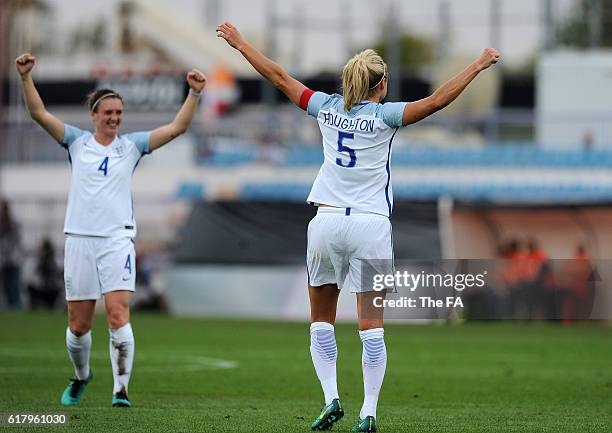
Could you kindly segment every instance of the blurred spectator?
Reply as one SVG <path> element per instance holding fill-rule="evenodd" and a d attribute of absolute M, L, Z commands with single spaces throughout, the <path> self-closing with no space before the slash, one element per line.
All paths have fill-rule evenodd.
<path fill-rule="evenodd" d="M 12 309 L 17 309 L 21 308 L 21 293 L 20 270 L 23 257 L 21 242 L 20 229 L 18 224 L 13 218 L 9 203 L 5 200 L 0 200 L 0 283 L 3 287 L 8 307 Z"/>
<path fill-rule="evenodd" d="M 559 302 L 561 317 L 564 323 L 570 323 L 576 320 L 587 320 L 590 316 L 592 311 L 594 298 L 596 275 L 596 270 L 583 244 L 578 244 L 576 248 L 575 254 L 572 259 L 567 261 L 561 270 L 558 278 L 559 284 L 559 290 L 562 295 L 561 302 Z"/>
<path fill-rule="evenodd" d="M 528 295 L 528 289 L 525 284 L 526 280 L 526 266 L 528 254 L 522 250 L 521 242 L 517 239 L 511 239 L 502 250 L 502 262 L 498 272 L 498 280 L 506 287 L 505 311 L 509 314 L 510 318 L 518 319 L 528 317 L 529 304 L 527 299 Z"/>
<path fill-rule="evenodd" d="M 527 280 L 535 280 L 541 277 L 547 266 L 548 262 L 548 256 L 541 248 L 538 242 L 535 238 L 530 238 L 527 244 L 527 251 L 526 258 L 528 261 L 525 266 L 525 276 Z"/>
<path fill-rule="evenodd" d="M 30 276 L 30 280 L 27 286 L 30 299 L 30 308 L 34 309 L 41 307 L 53 310 L 59 295 L 63 288 L 63 275 L 62 270 L 58 265 L 56 259 L 54 246 L 49 238 L 44 238 L 41 242 L 37 254 L 36 263 L 33 272 Z"/>
<path fill-rule="evenodd" d="M 546 314 L 546 300 L 550 293 L 550 289 L 552 286 L 552 276 L 550 263 L 548 255 L 541 249 L 537 240 L 532 238 L 528 241 L 526 259 L 522 269 L 524 273 L 523 290 L 523 294 L 529 319 L 543 319 Z"/>
<path fill-rule="evenodd" d="M 216 65 L 209 71 L 206 88 L 206 92 L 203 93 L 200 106 L 199 123 L 196 128 L 192 128 L 191 133 L 195 138 L 197 143 L 196 154 L 198 161 L 203 162 L 212 156 L 214 152 L 212 137 L 219 136 L 218 123 L 219 118 L 229 113 L 235 108 L 240 96 L 240 90 L 238 86 L 234 75 L 231 70 L 222 65 Z"/>
<path fill-rule="evenodd" d="M 463 311 L 465 320 L 484 320 L 499 317 L 499 295 L 495 289 L 486 280 L 485 284 L 481 287 L 475 286 L 463 292 L 461 297 L 464 302 L 464 309 Z M 459 260 L 460 267 L 458 271 L 466 275 L 473 275 L 482 273 L 487 274 L 494 275 L 494 268 L 490 268 L 492 262 L 488 261 L 483 261 Z"/>
<path fill-rule="evenodd" d="M 200 119 L 201 125 L 207 124 L 214 121 L 219 117 L 227 113 L 234 107 L 240 96 L 239 88 L 238 88 L 235 77 L 230 69 L 222 65 L 215 65 L 208 74 L 206 91 L 203 96 Z"/>
<path fill-rule="evenodd" d="M 136 255 L 136 290 L 134 294 L 133 306 L 134 310 L 149 311 L 168 312 L 168 303 L 165 296 L 159 270 L 163 266 L 162 262 L 164 261 L 163 252 L 147 252 L 144 248 L 139 248 Z"/>
<path fill-rule="evenodd" d="M 500 318 L 509 318 L 510 314 L 510 288 L 512 284 L 509 264 L 510 252 L 510 242 L 506 243 L 500 243 L 497 252 L 497 258 L 495 270 L 495 290 L 498 304 L 497 308 Z"/>

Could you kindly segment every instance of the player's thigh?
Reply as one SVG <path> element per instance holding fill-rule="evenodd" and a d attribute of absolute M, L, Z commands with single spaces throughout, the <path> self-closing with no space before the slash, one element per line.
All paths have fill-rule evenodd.
<path fill-rule="evenodd" d="M 388 218 L 378 215 L 357 215 L 352 221 L 348 241 L 350 251 L 349 262 L 349 271 L 346 284 L 352 292 L 358 293 L 372 291 L 374 287 L 374 276 L 392 275 L 394 271 L 393 259 L 392 228 Z"/>
<path fill-rule="evenodd" d="M 135 246 L 133 241 L 130 237 L 106 238 L 101 246 L 98 256 L 99 274 L 102 295 L 115 291 L 128 291 L 133 292 L 135 289 L 136 267 L 136 259 Z"/>
<path fill-rule="evenodd" d="M 309 281 L 309 285 L 317 287 L 330 284 L 338 285 L 341 289 L 346 276 L 348 272 L 348 254 L 344 249 L 341 229 L 343 216 L 332 214 L 318 214 L 311 221 L 308 228 L 307 247 L 307 268 Z"/>
<path fill-rule="evenodd" d="M 88 237 L 72 236 L 67 236 L 65 244 L 64 261 L 64 272 L 65 296 L 67 301 L 97 300 L 101 297 L 101 292 L 96 257 L 97 253 L 96 239 Z"/>

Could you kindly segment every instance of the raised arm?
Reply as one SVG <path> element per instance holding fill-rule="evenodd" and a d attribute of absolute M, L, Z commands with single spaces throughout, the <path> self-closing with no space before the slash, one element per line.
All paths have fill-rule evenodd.
<path fill-rule="evenodd" d="M 21 80 L 25 104 L 33 120 L 35 121 L 53 137 L 56 141 L 61 142 L 64 137 L 64 123 L 59 119 L 47 111 L 41 98 L 35 86 L 31 75 L 31 71 L 35 64 L 35 57 L 29 53 L 24 53 L 17 58 L 15 62 L 17 71 L 21 77 Z"/>
<path fill-rule="evenodd" d="M 186 76 L 186 80 L 190 88 L 188 96 L 172 122 L 166 125 L 159 127 L 152 131 L 149 146 L 149 152 L 157 149 L 182 134 L 185 133 L 191 123 L 197 108 L 200 95 L 206 84 L 206 78 L 204 74 L 196 69 L 192 69 Z"/>
<path fill-rule="evenodd" d="M 487 48 L 483 52 L 476 60 L 465 69 L 441 86 L 430 96 L 412 103 L 407 104 L 403 114 L 403 124 L 406 125 L 415 123 L 444 108 L 459 96 L 471 81 L 482 71 L 494 64 L 498 62 L 500 56 L 498 50 L 491 48 Z"/>
<path fill-rule="evenodd" d="M 230 46 L 238 50 L 245 58 L 259 73 L 287 96 L 296 106 L 300 107 L 300 99 L 304 91 L 307 89 L 305 85 L 288 74 L 284 69 L 264 55 L 243 38 L 237 28 L 227 21 L 220 24 L 217 28 L 217 36 L 225 39 Z"/>

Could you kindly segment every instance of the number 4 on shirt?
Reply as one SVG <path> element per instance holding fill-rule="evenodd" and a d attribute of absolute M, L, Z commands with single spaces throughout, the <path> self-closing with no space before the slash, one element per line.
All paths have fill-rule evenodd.
<path fill-rule="evenodd" d="M 346 139 L 354 139 L 354 133 L 347 133 L 339 130 L 338 137 L 338 152 L 346 152 L 349 154 L 350 160 L 347 165 L 344 164 L 341 158 L 336 158 L 336 164 L 342 167 L 349 168 L 353 168 L 356 164 L 356 157 L 355 150 L 347 146 L 343 145 L 343 141 Z"/>
<path fill-rule="evenodd" d="M 98 169 L 98 171 L 102 171 L 106 177 L 107 174 L 109 157 L 108 156 L 104 158 Z"/>

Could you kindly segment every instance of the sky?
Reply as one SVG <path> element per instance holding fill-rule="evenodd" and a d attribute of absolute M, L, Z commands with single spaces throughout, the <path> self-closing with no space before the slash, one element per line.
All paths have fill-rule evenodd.
<path fill-rule="evenodd" d="M 147 0 L 147 3 L 156 3 L 183 22 L 203 27 L 214 33 L 214 23 L 226 19 L 233 22 L 246 37 L 260 41 L 269 36 L 268 11 L 273 10 L 278 24 L 275 31 L 276 60 L 297 71 L 314 72 L 318 70 L 335 70 L 344 64 L 349 54 L 372 45 L 381 35 L 381 23 L 392 13 L 397 18 L 400 30 L 408 31 L 436 39 L 440 28 L 440 4 L 449 4 L 449 53 L 476 56 L 483 48 L 491 45 L 495 39 L 491 30 L 491 3 L 497 1 L 501 8 L 501 24 L 496 46 L 501 51 L 503 59 L 510 65 L 521 65 L 543 41 L 542 8 L 543 0 L 312 0 L 305 2 L 298 0 Z M 116 23 L 119 0 L 45 0 L 54 7 L 58 29 L 67 29 L 79 22 L 93 22 L 100 17 L 107 17 L 109 22 Z M 576 0 L 553 0 L 555 12 L 559 17 L 565 14 Z M 299 25 L 307 30 L 296 40 L 294 28 Z"/>

